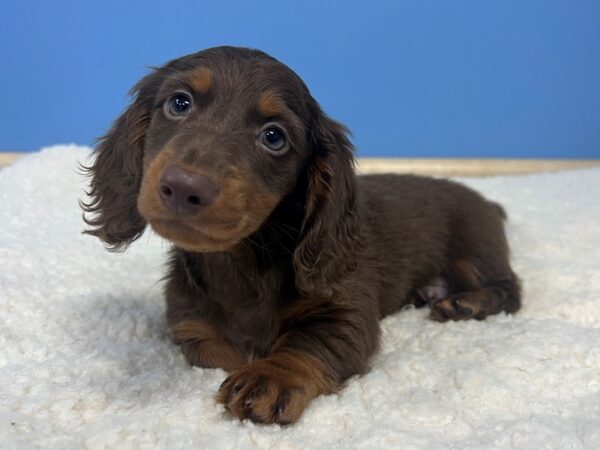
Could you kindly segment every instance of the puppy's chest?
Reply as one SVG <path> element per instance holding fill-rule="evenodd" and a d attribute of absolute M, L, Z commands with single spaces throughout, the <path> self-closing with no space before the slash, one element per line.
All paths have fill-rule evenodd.
<path fill-rule="evenodd" d="M 281 300 L 278 287 L 279 283 L 275 280 L 259 283 L 254 280 L 243 280 L 237 279 L 233 283 L 231 278 L 228 282 L 225 280 L 210 287 L 209 292 L 210 299 L 219 311 L 218 317 L 219 327 L 227 339 L 247 355 L 249 360 L 260 357 L 265 356 L 278 336 L 280 317 L 279 313 Z"/>

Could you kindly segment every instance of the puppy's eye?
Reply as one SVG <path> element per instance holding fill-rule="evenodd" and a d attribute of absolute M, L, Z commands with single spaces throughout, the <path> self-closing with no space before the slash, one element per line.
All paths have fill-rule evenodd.
<path fill-rule="evenodd" d="M 271 152 L 282 152 L 286 147 L 286 137 L 283 131 L 276 127 L 271 126 L 266 128 L 261 132 L 260 139 L 261 143 L 268 148 Z"/>
<path fill-rule="evenodd" d="M 185 116 L 191 112 L 192 108 L 192 100 L 191 96 L 182 92 L 180 92 L 173 95 L 169 98 L 165 104 L 165 114 L 169 117 L 175 118 L 179 118 Z"/>

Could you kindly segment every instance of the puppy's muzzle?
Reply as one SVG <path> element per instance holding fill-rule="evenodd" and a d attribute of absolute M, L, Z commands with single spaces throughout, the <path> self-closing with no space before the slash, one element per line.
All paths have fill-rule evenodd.
<path fill-rule="evenodd" d="M 218 187 L 205 175 L 187 170 L 177 165 L 169 165 L 162 173 L 159 184 L 159 194 L 164 205 L 178 215 L 192 215 L 197 213 L 202 209 L 212 204 L 217 196 L 219 191 Z"/>

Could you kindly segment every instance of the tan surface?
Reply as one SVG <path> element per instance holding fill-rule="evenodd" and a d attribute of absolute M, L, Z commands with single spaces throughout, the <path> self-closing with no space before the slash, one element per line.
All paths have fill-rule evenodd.
<path fill-rule="evenodd" d="M 418 159 L 398 158 L 394 159 L 374 158 L 360 159 L 357 167 L 359 172 L 366 173 L 374 173 L 395 172 L 445 176 L 486 176 L 542 172 L 592 167 L 600 167 L 600 160 L 548 160 L 516 159 Z"/>
<path fill-rule="evenodd" d="M 23 153 L 18 153 L 0 152 L 0 167 L 8 165 L 20 157 L 24 155 Z"/>
<path fill-rule="evenodd" d="M 390 159 L 382 158 L 360 158 L 357 165 L 359 173 L 375 173 L 394 172 L 444 176 L 488 176 L 506 174 L 519 174 L 591 167 L 600 167 L 600 159 L 590 160 L 546 160 L 516 159 L 423 159 L 401 158 Z M 5 166 L 28 153 L 20 153 L 0 152 L 0 167 Z"/>

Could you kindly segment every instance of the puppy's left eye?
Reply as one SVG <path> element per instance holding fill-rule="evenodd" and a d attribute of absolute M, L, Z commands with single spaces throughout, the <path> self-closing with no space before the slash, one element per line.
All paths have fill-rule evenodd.
<path fill-rule="evenodd" d="M 192 100 L 191 96 L 186 93 L 182 92 L 178 92 L 170 97 L 165 103 L 164 111 L 167 116 L 173 118 L 180 118 L 187 115 L 191 112 L 192 108 Z"/>
<path fill-rule="evenodd" d="M 285 150 L 287 141 L 284 132 L 280 129 L 276 127 L 270 126 L 262 131 L 260 135 L 260 140 L 262 144 L 268 148 L 271 152 L 280 153 Z"/>

